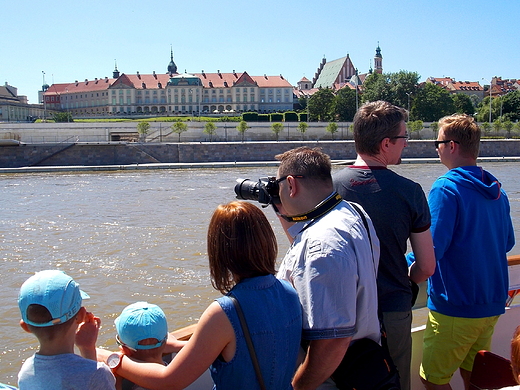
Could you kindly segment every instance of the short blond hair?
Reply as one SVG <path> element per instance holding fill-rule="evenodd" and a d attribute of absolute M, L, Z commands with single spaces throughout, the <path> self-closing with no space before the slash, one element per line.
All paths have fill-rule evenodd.
<path fill-rule="evenodd" d="M 445 139 L 453 140 L 458 142 L 460 146 L 461 154 L 465 157 L 476 159 L 478 157 L 480 144 L 481 130 L 474 118 L 466 114 L 455 114 L 441 118 L 438 123 L 439 129 L 443 130 Z"/>

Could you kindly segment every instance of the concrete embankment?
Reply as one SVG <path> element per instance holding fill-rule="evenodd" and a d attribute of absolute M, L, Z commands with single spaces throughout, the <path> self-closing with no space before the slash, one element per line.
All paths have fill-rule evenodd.
<path fill-rule="evenodd" d="M 183 143 L 133 143 L 115 142 L 93 143 L 21 144 L 17 146 L 0 146 L 0 168 L 19 168 L 14 171 L 30 170 L 37 171 L 47 170 L 51 167 L 62 167 L 68 170 L 157 169 L 170 168 L 217 167 L 239 165 L 258 165 L 275 164 L 275 155 L 299 146 L 321 147 L 324 152 L 330 155 L 331 159 L 338 162 L 348 162 L 355 159 L 356 153 L 353 141 L 312 141 L 308 142 L 288 141 L 278 142 L 209 142 Z M 520 140 L 482 140 L 480 158 L 514 161 L 520 156 Z M 432 140 L 411 140 L 403 152 L 403 160 L 411 159 L 417 162 L 438 162 L 437 154 Z"/>

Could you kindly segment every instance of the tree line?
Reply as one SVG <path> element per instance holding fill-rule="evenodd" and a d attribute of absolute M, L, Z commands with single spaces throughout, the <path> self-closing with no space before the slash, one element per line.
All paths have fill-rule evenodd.
<path fill-rule="evenodd" d="M 473 116 L 480 122 L 488 121 L 490 125 L 496 121 L 500 123 L 517 122 L 520 118 L 520 91 L 511 92 L 502 96 L 494 97 L 487 96 L 481 99 L 476 95 L 469 95 L 462 93 L 452 94 L 440 86 L 432 83 L 419 84 L 419 76 L 417 72 L 400 71 L 395 73 L 373 73 L 367 77 L 362 87 L 358 89 L 343 88 L 336 92 L 326 88 L 318 91 L 309 98 L 300 98 L 300 105 L 307 108 L 310 121 L 352 121 L 358 106 L 368 101 L 384 100 L 408 110 L 412 121 L 434 122 L 447 115 L 458 113 L 465 113 Z"/>

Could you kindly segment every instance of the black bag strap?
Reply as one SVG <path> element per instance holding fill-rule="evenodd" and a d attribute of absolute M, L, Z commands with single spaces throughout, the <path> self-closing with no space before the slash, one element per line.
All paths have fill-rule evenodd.
<path fill-rule="evenodd" d="M 372 259 L 374 264 L 374 269 L 375 267 L 375 259 L 374 257 L 372 243 L 370 231 L 368 223 L 364 214 L 360 208 L 356 203 L 348 201 L 348 202 L 357 212 L 361 218 L 363 222 L 365 229 L 366 229 L 370 245 L 370 247 L 372 255 Z"/>
<path fill-rule="evenodd" d="M 246 321 L 243 312 L 239 303 L 237 299 L 233 295 L 228 295 L 234 305 L 241 324 L 244 335 L 249 351 L 251 358 L 256 374 L 261 390 L 266 390 L 265 384 L 261 372 L 260 367 L 253 344 Z"/>
<path fill-rule="evenodd" d="M 391 359 L 387 341 L 386 330 L 384 326 L 383 317 L 382 313 L 378 307 L 378 314 L 380 325 L 381 339 L 381 343 L 384 350 L 388 358 Z M 348 202 L 357 212 L 361 218 L 366 229 L 370 244 L 374 266 L 375 268 L 375 260 L 373 252 L 372 243 L 369 226 L 365 216 L 358 204 L 348 201 Z M 376 275 L 377 277 L 377 272 Z M 392 363 L 393 365 L 393 360 Z"/>

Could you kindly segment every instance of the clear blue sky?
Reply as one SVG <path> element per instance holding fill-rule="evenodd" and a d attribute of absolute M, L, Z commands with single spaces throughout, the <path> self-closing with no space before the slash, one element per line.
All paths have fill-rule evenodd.
<path fill-rule="evenodd" d="M 382 51 L 384 72 L 417 71 L 423 81 L 428 77 L 452 77 L 459 81 L 477 81 L 488 84 L 491 77 L 520 78 L 520 22 L 520 0 L 434 0 L 365 0 L 361 1 L 339 0 L 247 0 L 135 1 L 91 0 L 83 2 L 56 0 L 37 2 L 30 0 L 4 1 L 1 7 L 3 23 L 1 37 L 0 83 L 17 87 L 19 95 L 27 95 L 30 103 L 37 103 L 37 91 L 42 88 L 42 70 L 47 84 L 71 82 L 78 80 L 111 77 L 115 59 L 121 73 L 166 73 L 172 44 L 178 72 L 217 72 L 246 71 L 251 75 L 282 75 L 294 85 L 304 76 L 311 80 L 323 56 L 329 61 L 343 57 L 348 53 L 361 74 L 367 72 L 372 63 L 378 41 Z"/>

